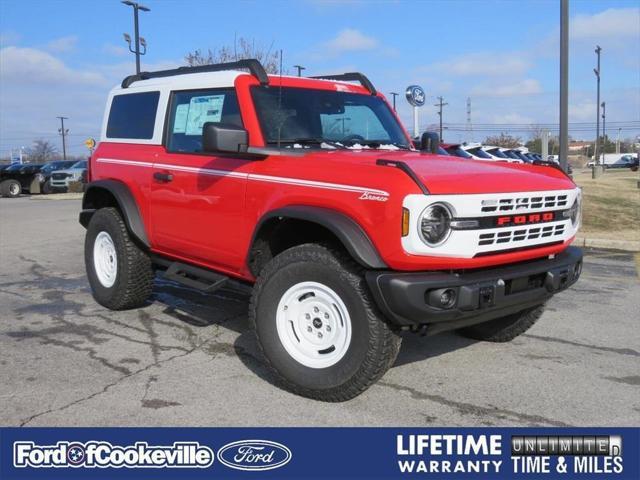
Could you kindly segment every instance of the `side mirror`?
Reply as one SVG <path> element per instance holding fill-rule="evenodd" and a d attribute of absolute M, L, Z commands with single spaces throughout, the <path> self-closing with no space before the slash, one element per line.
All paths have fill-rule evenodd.
<path fill-rule="evenodd" d="M 425 151 L 436 154 L 438 150 L 440 143 L 439 135 L 434 132 L 427 132 L 429 131 L 423 133 L 420 143 L 421 145 L 421 151 Z"/>
<path fill-rule="evenodd" d="M 243 128 L 231 124 L 207 122 L 203 125 L 202 144 L 203 152 L 220 152 L 237 153 L 246 152 L 248 148 L 248 132 Z"/>

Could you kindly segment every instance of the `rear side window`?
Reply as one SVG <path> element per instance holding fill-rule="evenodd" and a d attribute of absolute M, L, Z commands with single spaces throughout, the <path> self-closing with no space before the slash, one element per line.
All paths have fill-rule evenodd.
<path fill-rule="evenodd" d="M 114 96 L 112 102 L 107 125 L 107 138 L 140 139 L 150 139 L 153 137 L 156 114 L 159 98 L 159 92 L 148 92 L 118 95 Z"/>
<path fill-rule="evenodd" d="M 222 89 L 174 92 L 171 107 L 168 125 L 167 142 L 167 150 L 175 152 L 202 152 L 202 132 L 203 126 L 206 122 L 221 123 L 243 127 L 235 88 Z"/>

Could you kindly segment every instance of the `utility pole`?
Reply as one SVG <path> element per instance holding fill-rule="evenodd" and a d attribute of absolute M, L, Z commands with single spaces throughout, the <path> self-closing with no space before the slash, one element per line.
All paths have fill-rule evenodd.
<path fill-rule="evenodd" d="M 568 92 L 569 85 L 568 81 L 569 59 L 569 0 L 561 0 L 560 7 L 560 90 L 559 133 L 559 163 L 562 169 L 566 172 L 568 167 Z"/>
<path fill-rule="evenodd" d="M 393 98 L 393 107 L 395 113 L 396 111 L 396 98 L 399 94 L 395 92 L 390 92 L 390 96 L 391 94 Z"/>
<path fill-rule="evenodd" d="M 616 153 L 619 154 L 620 152 L 620 138 L 621 128 L 618 128 L 616 144 Z"/>
<path fill-rule="evenodd" d="M 439 129 L 440 141 L 442 141 L 443 137 L 443 119 L 442 115 L 444 106 L 448 105 L 448 103 L 444 103 L 444 100 L 442 96 L 440 96 L 436 98 L 438 98 L 439 102 L 438 104 L 434 104 L 434 106 L 439 107 L 438 116 L 439 114 Z"/>
<path fill-rule="evenodd" d="M 597 80 L 597 100 L 596 107 L 597 113 L 596 140 L 594 146 L 594 169 L 592 175 L 594 179 L 596 175 L 595 170 L 597 164 L 599 160 L 599 138 L 600 134 L 599 129 L 600 122 L 599 124 L 600 116 L 599 110 L 600 100 L 600 71 L 601 47 L 597 44 L 595 51 L 597 55 L 597 66 L 594 70 Z"/>
<path fill-rule="evenodd" d="M 602 110 L 603 132 L 603 145 L 601 149 L 602 153 L 602 163 L 604 169 L 605 159 L 605 154 L 607 141 L 606 136 L 606 105 L 604 101 L 601 104 Z"/>
<path fill-rule="evenodd" d="M 299 65 L 294 65 L 294 69 L 295 67 L 297 70 L 297 76 L 299 77 L 303 76 L 301 74 L 302 71 L 306 69 L 306 67 Z"/>
<path fill-rule="evenodd" d="M 128 34 L 124 34 L 125 41 L 129 44 L 129 48 L 130 52 L 134 53 L 136 57 L 136 73 L 140 74 L 140 56 L 146 54 L 146 42 L 143 37 L 142 40 L 139 35 L 139 28 L 138 11 L 140 10 L 146 12 L 150 12 L 149 8 L 129 0 L 123 0 L 122 3 L 133 8 L 134 14 L 134 31 L 135 51 L 131 46 L 131 39 Z M 140 46 L 141 42 L 144 48 L 144 51 L 140 52 Z"/>
<path fill-rule="evenodd" d="M 473 141 L 472 127 L 471 118 L 471 99 L 469 96 L 467 99 L 467 123 L 466 127 L 467 133 L 467 141 L 469 142 Z"/>
<path fill-rule="evenodd" d="M 61 128 L 58 129 L 58 132 L 61 134 L 62 138 L 63 156 L 63 160 L 66 160 L 66 145 L 65 138 L 69 131 L 68 129 L 65 129 L 64 124 L 64 120 L 69 118 L 63 116 L 59 116 L 56 118 L 60 119 L 61 123 Z"/>

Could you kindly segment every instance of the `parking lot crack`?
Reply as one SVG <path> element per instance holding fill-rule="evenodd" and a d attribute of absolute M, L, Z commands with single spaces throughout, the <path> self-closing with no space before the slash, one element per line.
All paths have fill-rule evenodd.
<path fill-rule="evenodd" d="M 615 348 L 582 343 L 553 337 L 541 336 L 529 334 L 523 334 L 522 337 L 530 338 L 542 341 L 558 343 L 590 349 L 595 350 L 619 354 L 621 355 L 640 356 L 640 352 L 629 348 Z"/>
<path fill-rule="evenodd" d="M 471 415 L 481 418 L 488 416 L 503 420 L 507 420 L 511 419 L 520 422 L 526 423 L 532 426 L 547 425 L 562 427 L 570 427 L 571 425 L 560 421 L 551 419 L 536 415 L 531 415 L 492 406 L 481 406 L 468 403 L 451 400 L 440 395 L 424 393 L 414 388 L 389 382 L 379 381 L 378 385 L 392 389 L 396 391 L 409 393 L 411 397 L 417 400 L 428 400 L 449 407 L 456 409 L 461 415 Z"/>

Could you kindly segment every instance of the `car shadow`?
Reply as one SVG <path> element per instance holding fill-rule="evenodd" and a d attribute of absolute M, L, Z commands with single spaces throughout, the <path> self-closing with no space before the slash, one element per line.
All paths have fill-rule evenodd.
<path fill-rule="evenodd" d="M 250 297 L 248 288 L 242 286 L 225 288 L 212 293 L 205 293 L 159 277 L 155 281 L 152 302 L 165 305 L 163 313 L 193 328 L 202 328 L 217 325 L 239 333 L 233 344 L 234 351 L 245 366 L 258 377 L 280 388 L 276 378 L 265 364 L 256 339 L 247 321 L 247 311 Z M 402 332 L 403 341 L 399 354 L 392 368 L 423 361 L 469 346 L 476 341 L 461 337 L 452 332 L 443 333 L 433 336 L 422 336 L 408 332 Z"/>

